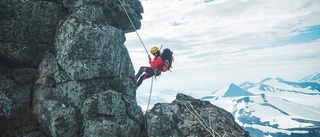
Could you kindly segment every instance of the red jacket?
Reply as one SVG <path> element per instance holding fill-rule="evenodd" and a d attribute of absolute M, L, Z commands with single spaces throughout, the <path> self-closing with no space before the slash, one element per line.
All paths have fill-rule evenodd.
<path fill-rule="evenodd" d="M 162 59 L 160 56 L 156 56 L 158 57 L 155 57 L 153 61 L 151 60 L 149 60 L 149 61 L 151 68 L 155 69 L 159 69 L 157 70 L 162 71 L 162 62 L 163 64 Z"/>

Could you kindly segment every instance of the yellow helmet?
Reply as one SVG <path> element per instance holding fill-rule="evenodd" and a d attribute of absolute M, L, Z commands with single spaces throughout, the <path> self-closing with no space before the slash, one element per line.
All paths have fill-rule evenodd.
<path fill-rule="evenodd" d="M 154 54 L 158 52 L 160 50 L 155 46 L 151 48 L 151 54 Z"/>

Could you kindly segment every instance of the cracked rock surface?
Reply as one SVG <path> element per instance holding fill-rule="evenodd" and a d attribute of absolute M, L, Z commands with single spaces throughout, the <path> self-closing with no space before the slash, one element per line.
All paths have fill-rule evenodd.
<path fill-rule="evenodd" d="M 141 108 L 137 105 L 133 83 L 126 77 L 134 74 L 134 70 L 127 50 L 124 44 L 125 40 L 125 33 L 134 31 L 118 0 L 104 0 L 98 1 L 90 0 L 0 0 L 0 24 L 1 28 L 0 35 L 0 136 L 130 136 L 142 136 L 143 114 Z M 136 28 L 140 28 L 143 9 L 141 3 L 137 0 L 121 0 Z"/>
<path fill-rule="evenodd" d="M 202 101 L 181 93 L 178 93 L 176 99 L 171 103 L 159 103 L 155 105 L 152 109 L 147 111 L 145 115 L 147 131 L 149 136 L 164 136 L 185 137 L 213 137 L 211 136 L 220 137 L 249 137 L 249 133 L 244 130 L 235 122 L 234 118 L 230 113 L 225 110 L 213 105 L 208 101 Z"/>

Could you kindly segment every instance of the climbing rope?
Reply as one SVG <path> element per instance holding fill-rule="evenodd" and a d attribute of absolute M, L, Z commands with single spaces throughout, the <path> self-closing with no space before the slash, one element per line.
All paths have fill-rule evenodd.
<path fill-rule="evenodd" d="M 209 115 L 209 124 L 210 122 L 209 126 L 206 121 L 202 118 L 200 114 L 196 111 L 191 103 L 187 101 L 183 101 L 181 100 L 175 99 L 175 101 L 182 103 L 187 109 L 199 122 L 210 134 L 212 137 L 216 137 L 217 134 L 218 137 L 222 137 L 211 127 L 210 114 Z M 188 106 L 189 104 L 190 108 Z"/>
<path fill-rule="evenodd" d="M 150 56 L 141 38 L 131 19 L 124 6 L 122 2 L 120 1 L 122 0 L 119 0 L 119 1 L 127 16 L 129 20 L 137 35 L 147 54 L 149 55 L 147 56 Z M 151 85 L 149 97 L 148 103 L 146 111 L 148 110 L 151 98 L 152 91 L 153 85 L 153 76 L 152 78 Z M 154 73 L 155 75 L 157 74 L 155 73 Z"/>
<path fill-rule="evenodd" d="M 150 90 L 148 104 L 146 110 L 147 111 L 148 110 L 151 98 L 152 91 L 153 87 L 153 77 L 152 77 Z"/>
<path fill-rule="evenodd" d="M 148 51 L 145 46 L 139 34 L 132 21 L 124 6 L 122 2 L 120 1 L 122 0 L 119 0 L 119 1 L 127 16 L 129 20 L 137 35 L 139 39 L 145 50 L 148 55 L 149 55 Z"/>

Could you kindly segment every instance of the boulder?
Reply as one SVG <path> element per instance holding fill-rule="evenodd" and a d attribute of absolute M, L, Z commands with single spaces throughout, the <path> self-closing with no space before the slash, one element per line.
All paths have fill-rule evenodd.
<path fill-rule="evenodd" d="M 191 136 L 196 137 L 210 137 L 214 136 L 233 137 L 249 137 L 249 133 L 244 130 L 235 122 L 234 118 L 230 113 L 225 110 L 213 105 L 208 101 L 202 101 L 198 99 L 179 93 L 176 98 L 172 103 L 159 103 L 155 105 L 152 109 L 147 111 L 145 115 L 146 119 L 147 135 L 155 137 L 162 137 L 166 136 L 179 137 Z"/>

